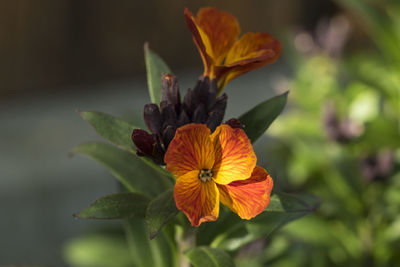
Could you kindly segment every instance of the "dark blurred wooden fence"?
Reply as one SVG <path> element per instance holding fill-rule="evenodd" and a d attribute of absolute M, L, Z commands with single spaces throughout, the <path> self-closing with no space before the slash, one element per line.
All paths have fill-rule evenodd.
<path fill-rule="evenodd" d="M 273 0 L 236 1 L 226 0 L 214 1 L 188 0 L 176 0 L 172 1 L 162 0 L 114 0 L 0 0 L 0 95 L 29 90 L 51 89 L 71 84 L 129 78 L 136 72 L 144 71 L 142 48 L 144 42 L 149 41 L 151 47 L 163 56 L 174 69 L 184 66 L 200 66 L 201 63 L 184 22 L 183 9 L 186 5 L 195 13 L 200 6 L 212 5 L 229 11 L 236 15 L 240 21 L 243 31 L 267 31 L 277 34 L 288 25 L 301 21 L 308 8 L 319 5 L 317 0 L 310 1 L 284 0 L 277 1 Z M 308 2 L 307 7 L 300 2 Z"/>

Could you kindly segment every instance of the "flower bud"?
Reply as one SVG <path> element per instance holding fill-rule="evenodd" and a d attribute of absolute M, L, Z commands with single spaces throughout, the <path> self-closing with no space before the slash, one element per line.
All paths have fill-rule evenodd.
<path fill-rule="evenodd" d="M 237 128 L 244 129 L 244 125 L 240 122 L 241 121 L 235 118 L 232 118 L 230 119 L 224 123 L 228 125 L 232 128 Z"/>
<path fill-rule="evenodd" d="M 146 104 L 144 108 L 144 119 L 145 123 L 150 131 L 154 134 L 158 134 L 161 130 L 162 124 L 162 117 L 159 109 L 157 105 L 155 104 Z"/>
<path fill-rule="evenodd" d="M 134 143 L 137 148 L 137 155 L 139 156 L 143 156 L 145 155 L 151 157 L 153 154 L 154 144 L 155 146 L 156 141 L 153 136 L 146 132 L 146 131 L 139 129 L 134 129 L 132 133 L 132 139 Z"/>

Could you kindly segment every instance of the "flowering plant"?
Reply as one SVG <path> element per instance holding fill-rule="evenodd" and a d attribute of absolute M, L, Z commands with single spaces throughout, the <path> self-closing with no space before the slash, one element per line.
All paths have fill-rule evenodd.
<path fill-rule="evenodd" d="M 173 75 L 163 60 L 145 45 L 145 56 L 151 103 L 144 106 L 144 120 L 149 131 L 138 128 L 125 121 L 100 112 L 80 112 L 81 116 L 90 123 L 101 136 L 113 144 L 97 143 L 86 143 L 75 148 L 74 152 L 86 155 L 106 166 L 121 184 L 121 192 L 102 197 L 74 217 L 88 219 L 124 219 L 129 249 L 129 255 L 125 263 L 136 266 L 187 266 L 189 262 L 195 266 L 233 266 L 236 253 L 241 247 L 258 239 L 268 237 L 274 230 L 288 222 L 303 216 L 316 208 L 318 202 L 310 196 L 287 194 L 275 191 L 271 197 L 274 180 L 265 169 L 259 166 L 252 145 L 267 129 L 285 107 L 287 92 L 262 102 L 239 117 L 224 121 L 227 98 L 227 94 L 221 92 L 228 82 L 240 75 L 273 62 L 279 57 L 281 50 L 280 42 L 267 33 L 246 33 L 238 40 L 239 26 L 235 16 L 211 7 L 200 9 L 195 18 L 187 8 L 183 13 L 204 64 L 204 72 L 193 89 L 189 89 L 181 99 L 177 77 Z M 231 210 L 220 209 L 220 202 Z"/>

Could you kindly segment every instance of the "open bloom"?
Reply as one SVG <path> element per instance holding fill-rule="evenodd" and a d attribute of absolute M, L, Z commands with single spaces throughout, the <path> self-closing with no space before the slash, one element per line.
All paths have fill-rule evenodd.
<path fill-rule="evenodd" d="M 210 7 L 206 7 L 199 10 L 195 18 L 187 8 L 184 12 L 187 25 L 192 33 L 194 41 L 200 53 L 204 66 L 204 75 L 217 80 L 219 91 L 231 80 L 242 74 L 274 62 L 279 56 L 281 52 L 281 43 L 268 33 L 245 33 L 239 40 L 240 28 L 237 20 L 232 14 Z"/>
<path fill-rule="evenodd" d="M 173 173 L 176 178 L 176 182 L 174 190 L 174 197 L 178 209 L 184 212 L 193 226 L 197 226 L 206 221 L 214 221 L 218 218 L 220 201 L 244 219 L 251 219 L 263 211 L 268 205 L 273 184 L 272 178 L 263 168 L 256 166 L 257 159 L 250 142 L 248 138 L 242 129 L 234 129 L 225 124 L 219 125 L 212 134 L 205 124 L 188 124 L 178 129 L 173 140 L 170 144 L 164 159 L 167 170 Z"/>

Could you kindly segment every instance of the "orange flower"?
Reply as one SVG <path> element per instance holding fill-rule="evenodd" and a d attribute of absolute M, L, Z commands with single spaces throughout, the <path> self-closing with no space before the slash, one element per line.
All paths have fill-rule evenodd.
<path fill-rule="evenodd" d="M 273 184 L 272 178 L 263 168 L 256 166 L 257 159 L 250 142 L 248 138 L 242 129 L 234 129 L 225 124 L 218 126 L 214 133 L 210 134 L 210 130 L 203 124 L 188 124 L 178 129 L 173 140 L 170 144 L 164 159 L 166 165 L 166 169 L 173 173 L 176 178 L 176 182 L 174 190 L 174 197 L 178 209 L 184 212 L 193 226 L 197 226 L 206 221 L 215 221 L 219 214 L 219 202 L 221 202 L 244 219 L 251 219 L 263 211 L 268 205 Z"/>
<path fill-rule="evenodd" d="M 281 52 L 281 43 L 268 33 L 246 33 L 239 39 L 240 28 L 237 20 L 232 14 L 210 7 L 206 7 L 199 10 L 196 17 L 186 8 L 184 12 L 187 25 L 192 33 L 194 41 L 201 55 L 204 66 L 204 72 L 203 76 L 208 76 L 212 79 L 216 79 L 218 85 L 219 91 L 231 80 L 244 73 L 272 63 L 277 60 Z"/>

